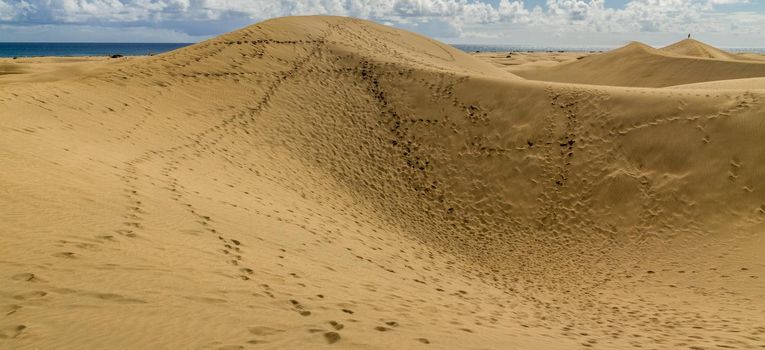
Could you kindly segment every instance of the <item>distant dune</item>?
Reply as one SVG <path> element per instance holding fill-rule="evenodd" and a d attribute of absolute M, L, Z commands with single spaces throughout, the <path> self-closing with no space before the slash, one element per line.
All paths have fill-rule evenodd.
<path fill-rule="evenodd" d="M 765 153 L 764 92 L 744 89 L 641 89 L 716 80 L 765 76 L 765 65 L 731 59 L 687 57 L 694 50 L 655 49 L 636 43 L 615 51 L 514 74 L 428 38 L 359 19 L 319 16 L 272 19 L 187 48 L 152 57 L 81 61 L 0 60 L 0 66 L 22 64 L 26 73 L 0 76 L 0 298 L 0 348 L 21 349 L 509 349 L 646 348 L 651 349 L 762 348 L 765 344 Z M 582 83 L 564 84 L 529 79 Z"/>
<path fill-rule="evenodd" d="M 514 71 L 516 74 L 528 79 L 556 82 L 633 87 L 662 87 L 712 81 L 760 77 L 765 77 L 765 61 L 752 59 L 748 57 L 731 54 L 691 39 L 687 39 L 661 49 L 656 49 L 638 42 L 634 42 L 624 47 L 599 55 L 590 56 L 576 61 L 550 67 L 532 67 L 527 70 Z"/>
<path fill-rule="evenodd" d="M 24 73 L 24 72 L 23 68 L 13 64 L 3 64 L 1 65 L 0 66 L 0 75 L 13 74 L 17 74 Z"/>
<path fill-rule="evenodd" d="M 675 55 L 692 57 L 716 59 L 721 60 L 741 60 L 743 57 L 729 53 L 706 44 L 689 38 L 667 46 L 658 50 L 666 53 Z"/>
<path fill-rule="evenodd" d="M 719 90 L 723 89 L 736 90 L 765 90 L 765 76 L 760 78 L 735 79 L 715 81 L 682 85 L 673 86 L 674 89 L 708 89 Z"/>

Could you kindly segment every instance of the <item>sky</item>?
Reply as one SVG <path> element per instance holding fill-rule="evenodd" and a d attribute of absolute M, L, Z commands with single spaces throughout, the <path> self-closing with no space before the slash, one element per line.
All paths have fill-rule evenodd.
<path fill-rule="evenodd" d="M 720 47 L 736 48 L 765 47 L 765 0 L 0 0 L 0 42 L 196 42 L 270 18 L 293 15 L 326 14 L 363 18 L 424 34 L 449 43 L 548 46 L 619 46 L 635 39 L 658 47 L 674 42 L 692 33 L 695 38 Z"/>

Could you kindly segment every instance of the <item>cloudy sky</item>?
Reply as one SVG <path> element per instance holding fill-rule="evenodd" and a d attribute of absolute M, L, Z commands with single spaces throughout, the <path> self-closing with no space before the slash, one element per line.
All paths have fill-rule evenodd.
<path fill-rule="evenodd" d="M 765 0 L 0 0 L 0 41 L 70 41 L 143 42 L 194 42 L 269 18 L 289 15 L 330 14 L 366 18 L 397 27 L 412 30 L 452 43 L 542 45 L 562 46 L 591 45 L 610 46 L 619 45 L 631 40 L 639 40 L 655 45 L 668 44 L 690 33 L 699 39 L 721 47 L 765 47 Z"/>

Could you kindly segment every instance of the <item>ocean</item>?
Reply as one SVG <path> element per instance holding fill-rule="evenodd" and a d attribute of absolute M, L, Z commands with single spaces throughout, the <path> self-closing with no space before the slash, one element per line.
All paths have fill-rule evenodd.
<path fill-rule="evenodd" d="M 192 44 L 188 43 L 8 43 L 0 42 L 0 57 L 22 57 L 45 56 L 107 56 L 119 54 L 125 56 L 132 56 L 157 54 L 177 49 Z"/>
<path fill-rule="evenodd" d="M 0 42 L 0 57 L 64 56 L 104 56 L 117 55 L 130 56 L 158 54 L 191 45 L 191 43 L 8 43 Z M 454 47 L 466 52 L 491 52 L 528 51 L 540 52 L 553 51 L 605 51 L 617 48 L 604 46 L 578 47 L 549 47 L 514 45 L 485 45 L 453 44 Z M 726 50 L 737 52 L 752 52 L 765 53 L 765 48 L 727 48 Z"/>

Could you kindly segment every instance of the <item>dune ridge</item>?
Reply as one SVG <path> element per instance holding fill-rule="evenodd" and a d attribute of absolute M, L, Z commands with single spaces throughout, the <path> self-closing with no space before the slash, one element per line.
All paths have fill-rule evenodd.
<path fill-rule="evenodd" d="M 526 79 L 556 82 L 599 85 L 636 87 L 651 87 L 655 88 L 723 80 L 765 77 L 765 62 L 739 55 L 728 53 L 692 39 L 687 39 L 661 49 L 660 50 L 635 41 L 621 48 L 597 55 L 586 57 L 576 61 L 550 67 L 533 67 L 529 69 L 513 71 L 514 73 Z"/>
<path fill-rule="evenodd" d="M 727 60 L 741 60 L 741 57 L 719 49 L 694 39 L 688 38 L 662 48 L 659 51 L 671 54 L 694 57 Z"/>
<path fill-rule="evenodd" d="M 633 89 L 528 81 L 431 39 L 362 20 L 319 16 L 269 20 L 199 44 L 162 55 L 102 63 L 101 69 L 60 80 L 0 85 L 1 161 L 11 171 L 0 174 L 2 213 L 0 312 L 0 344 L 13 347 L 168 348 L 520 348 L 735 347 L 756 348 L 764 345 L 762 234 L 765 223 L 765 166 L 757 144 L 765 134 L 763 94 L 757 91 L 699 93 L 692 90 Z M 656 50 L 633 44 L 625 49 L 632 54 L 653 55 Z"/>

